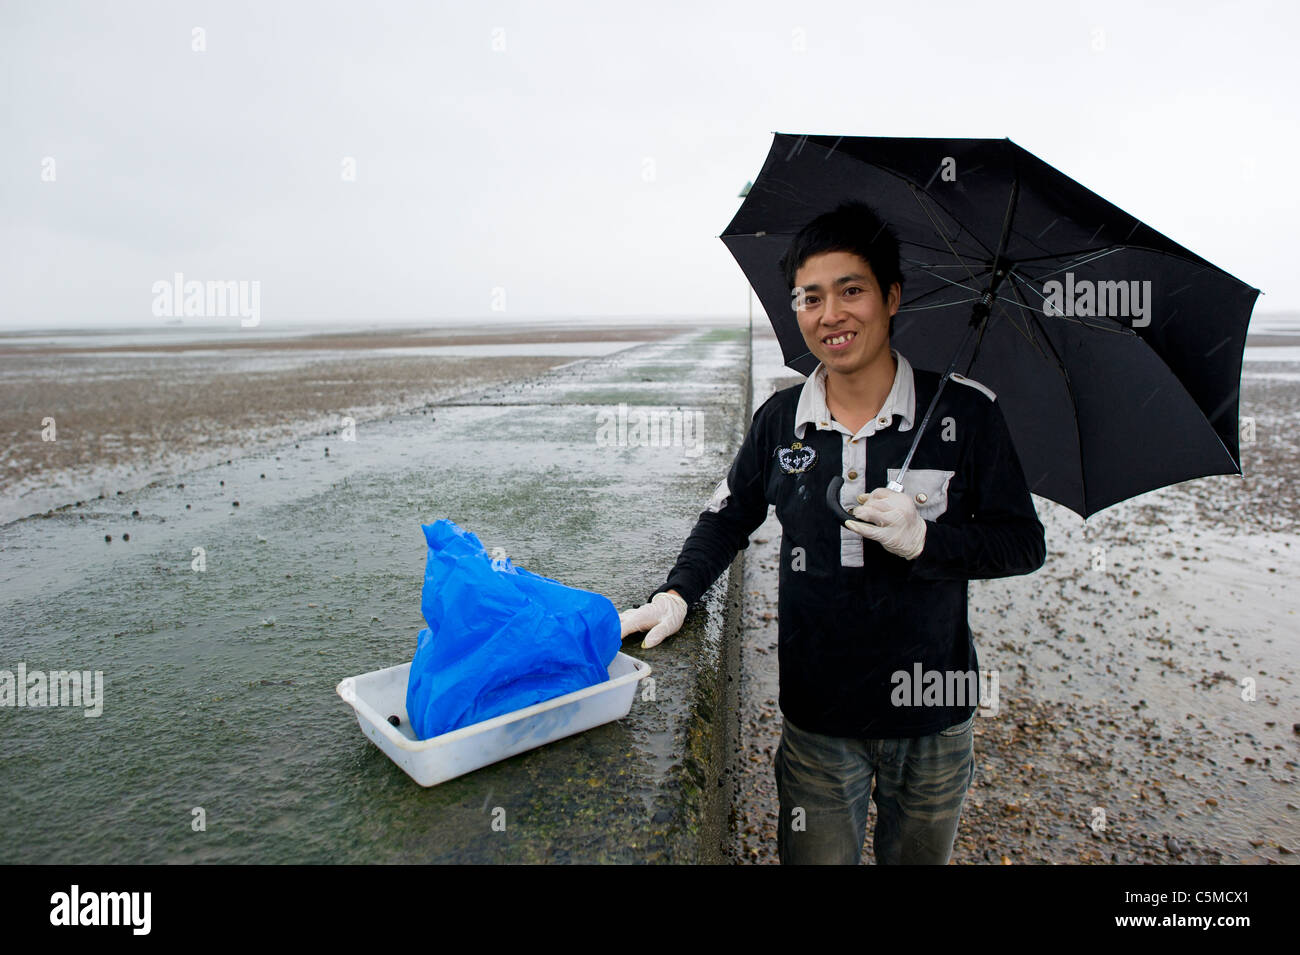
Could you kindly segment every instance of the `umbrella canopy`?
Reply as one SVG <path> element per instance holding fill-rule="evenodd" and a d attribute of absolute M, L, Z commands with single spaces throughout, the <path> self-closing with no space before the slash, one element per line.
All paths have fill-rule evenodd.
<path fill-rule="evenodd" d="M 899 234 L 905 287 L 891 343 L 917 367 L 941 372 L 955 368 L 996 392 L 1031 490 L 1086 517 L 1119 501 L 1164 486 L 1212 474 L 1240 473 L 1238 418 L 1240 373 L 1247 326 L 1259 292 L 1157 232 L 1007 139 L 946 139 L 778 135 L 745 201 L 721 237 L 738 262 L 772 322 L 788 366 L 807 376 L 818 363 L 804 342 L 779 263 L 795 234 L 812 219 L 847 199 L 863 200 Z"/>

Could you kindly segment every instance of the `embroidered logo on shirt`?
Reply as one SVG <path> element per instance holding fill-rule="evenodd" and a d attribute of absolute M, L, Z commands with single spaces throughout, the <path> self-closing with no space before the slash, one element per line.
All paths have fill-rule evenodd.
<path fill-rule="evenodd" d="M 780 447 L 777 451 L 778 462 L 783 471 L 790 474 L 803 473 L 812 467 L 817 459 L 817 454 L 814 449 L 796 441 L 788 448 Z"/>

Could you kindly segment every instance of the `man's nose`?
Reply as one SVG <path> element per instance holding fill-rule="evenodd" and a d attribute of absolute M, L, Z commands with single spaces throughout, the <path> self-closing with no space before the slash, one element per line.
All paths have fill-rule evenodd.
<path fill-rule="evenodd" d="M 826 303 L 823 318 L 823 323 L 832 325 L 837 324 L 847 316 L 847 306 L 842 298 L 832 293 L 826 296 Z"/>

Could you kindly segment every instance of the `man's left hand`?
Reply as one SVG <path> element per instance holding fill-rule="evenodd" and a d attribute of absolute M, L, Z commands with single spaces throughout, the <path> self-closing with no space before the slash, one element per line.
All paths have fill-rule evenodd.
<path fill-rule="evenodd" d="M 845 526 L 867 539 L 877 541 L 888 551 L 909 560 L 916 558 L 923 550 L 926 533 L 926 523 L 918 514 L 913 500 L 909 495 L 878 487 L 868 495 L 859 495 L 859 505 L 853 509 L 854 520 L 845 520 Z"/>

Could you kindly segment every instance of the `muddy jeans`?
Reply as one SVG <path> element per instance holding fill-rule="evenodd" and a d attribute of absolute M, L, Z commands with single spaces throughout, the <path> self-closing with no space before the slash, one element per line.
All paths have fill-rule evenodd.
<path fill-rule="evenodd" d="M 778 851 L 781 864 L 857 864 L 860 860 L 871 799 L 877 809 L 873 845 L 876 861 L 881 864 L 946 864 L 949 860 L 965 795 L 974 775 L 973 714 L 968 720 L 933 735 L 908 739 L 860 739 L 826 736 L 805 731 L 785 720 L 774 763 L 779 800 Z"/>

